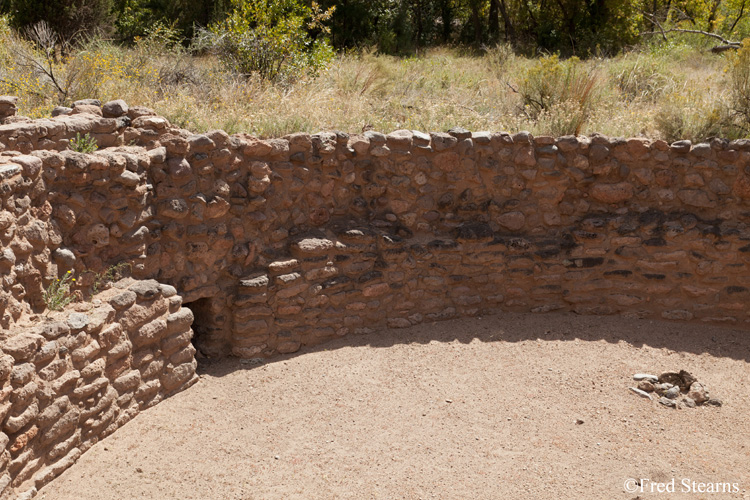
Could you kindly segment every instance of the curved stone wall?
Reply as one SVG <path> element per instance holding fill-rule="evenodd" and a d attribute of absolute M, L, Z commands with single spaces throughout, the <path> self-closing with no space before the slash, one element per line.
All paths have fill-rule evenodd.
<path fill-rule="evenodd" d="M 554 310 L 726 323 L 744 327 L 750 319 L 746 305 L 750 292 L 750 141 L 715 140 L 702 144 L 602 137 L 539 137 L 459 130 L 430 134 L 404 130 L 385 135 L 374 132 L 353 136 L 342 133 L 298 134 L 267 140 L 215 131 L 198 135 L 174 127 L 147 108 L 83 100 L 67 115 L 33 121 L 13 116 L 12 98 L 0 98 L 5 124 L 0 125 L 0 328 L 2 392 L 11 399 L 3 408 L 3 485 L 19 488 L 45 483 L 79 453 L 144 407 L 193 382 L 195 366 L 187 318 L 194 316 L 195 345 L 208 356 L 264 357 L 351 333 L 505 310 L 542 312 Z M 51 282 L 70 270 L 83 297 L 89 297 L 97 274 L 118 263 L 128 263 L 135 285 L 169 295 L 168 308 L 123 324 L 118 313 L 108 313 L 98 329 L 83 336 L 69 328 L 53 340 L 39 333 L 30 352 L 17 357 L 13 347 L 44 310 L 43 292 Z M 78 412 L 60 438 L 78 436 L 70 446 L 43 439 L 52 420 L 43 415 L 63 398 Z M 86 155 L 67 149 L 70 138 L 88 133 L 98 141 L 101 150 Z M 116 323 L 124 329 L 117 339 L 103 333 Z M 93 397 L 84 388 L 103 378 Z M 107 294 L 97 301 L 117 310 Z M 60 370 L 47 375 L 50 362 Z M 120 381 L 126 372 L 135 382 Z M 163 326 L 178 321 L 178 330 Z M 69 386 L 58 381 L 72 376 Z"/>
<path fill-rule="evenodd" d="M 174 127 L 145 108 L 78 103 L 73 115 L 0 126 L 0 142 L 6 150 L 19 149 L 25 154 L 3 153 L 6 201 L 0 220 L 7 232 L 16 203 L 47 213 L 46 226 L 17 223 L 11 256 L 0 263 L 12 269 L 4 284 L 0 315 L 6 328 L 23 308 L 40 311 L 41 289 L 52 278 L 71 267 L 87 287 L 85 269 L 100 270 L 119 262 L 132 263 L 133 277 L 172 284 L 196 310 L 198 343 L 207 355 L 267 356 L 335 336 L 386 325 L 400 326 L 500 309 L 634 315 L 744 324 L 748 319 L 743 305 L 748 295 L 748 201 L 750 197 L 750 141 L 713 141 L 703 144 L 595 137 L 538 137 L 458 130 L 430 135 L 410 131 L 352 136 L 341 133 L 299 134 L 268 140 L 216 131 L 198 135 Z M 90 131 L 107 148 L 88 155 L 61 149 L 71 136 Z M 36 182 L 25 197 L 13 196 L 13 188 Z M 35 255 L 41 245 L 50 255 Z"/>

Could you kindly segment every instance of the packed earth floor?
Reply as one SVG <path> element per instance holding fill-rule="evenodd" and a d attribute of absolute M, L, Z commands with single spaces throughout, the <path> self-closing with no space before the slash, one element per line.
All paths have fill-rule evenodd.
<path fill-rule="evenodd" d="M 93 447 L 73 466 L 38 494 L 43 500 L 184 499 L 502 499 L 750 499 L 750 336 L 739 330 L 702 325 L 561 314 L 527 315 L 505 313 L 497 316 L 431 324 L 346 338 L 271 360 L 202 359 L 198 384 L 143 413 L 114 434 Z M 670 409 L 631 393 L 633 373 L 684 369 L 692 373 L 724 402 L 722 407 Z"/>

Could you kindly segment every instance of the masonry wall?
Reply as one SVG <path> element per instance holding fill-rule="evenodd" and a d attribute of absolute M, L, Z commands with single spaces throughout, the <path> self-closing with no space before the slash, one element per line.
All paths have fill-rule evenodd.
<path fill-rule="evenodd" d="M 31 155 L 10 157 L 15 163 L 41 159 L 40 177 L 45 187 L 30 205 L 52 207 L 49 224 L 60 242 L 50 256 L 60 269 L 99 269 L 121 261 L 132 263 L 134 277 L 172 284 L 196 312 L 197 345 L 209 355 L 266 356 L 348 333 L 503 310 L 536 311 L 556 310 L 742 324 L 749 320 L 744 303 L 748 297 L 748 200 L 750 196 L 750 141 L 713 141 L 703 144 L 595 137 L 533 137 L 529 134 L 473 133 L 461 130 L 429 135 L 411 131 L 353 136 L 341 133 L 301 134 L 266 141 L 217 131 L 199 135 L 171 127 L 166 119 L 123 103 L 97 117 L 103 108 L 81 104 L 76 115 L 0 126 L 0 141 L 7 150 L 25 143 Z M 86 155 L 59 150 L 69 137 L 90 130 L 105 144 L 131 144 Z M 25 303 L 39 310 L 39 289 L 52 275 L 49 271 L 33 283 Z M 3 291 L 11 302 L 17 295 L 11 282 Z"/>
<path fill-rule="evenodd" d="M 78 459 L 83 452 L 130 420 L 141 411 L 161 401 L 164 397 L 187 387 L 196 381 L 194 349 L 190 341 L 193 316 L 189 309 L 181 307 L 181 298 L 172 287 L 152 281 L 122 280 L 109 290 L 97 295 L 93 302 L 79 304 L 74 308 L 6 330 L 0 343 L 0 419 L 3 423 L 0 441 L 0 498 L 29 498 Z"/>
<path fill-rule="evenodd" d="M 193 382 L 195 369 L 190 324 L 194 315 L 195 345 L 208 356 L 266 357 L 342 335 L 500 311 L 571 311 L 582 314 L 618 314 L 747 326 L 750 291 L 750 141 L 667 142 L 603 137 L 538 137 L 460 130 L 431 134 L 401 130 L 387 135 L 371 132 L 355 136 L 332 132 L 267 140 L 215 131 L 198 135 L 174 127 L 148 109 L 86 100 L 52 118 L 33 121 L 14 116 L 12 98 L 0 98 L 0 200 L 0 328 L 3 442 L 0 487 L 32 492 L 75 460 L 82 451 L 132 417 L 134 413 Z M 118 263 L 128 263 L 132 278 L 77 308 L 91 307 L 88 327 L 72 328 L 70 308 L 50 323 L 39 316 L 44 311 L 43 290 L 70 270 L 83 297 L 90 295 L 95 275 Z M 68 150 L 68 140 L 87 132 L 99 142 L 100 151 L 86 155 Z M 50 432 L 61 416 L 69 428 Z"/>

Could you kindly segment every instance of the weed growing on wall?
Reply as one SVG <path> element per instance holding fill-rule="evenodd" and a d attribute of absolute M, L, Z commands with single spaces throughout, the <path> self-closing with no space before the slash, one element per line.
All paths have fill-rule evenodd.
<path fill-rule="evenodd" d="M 83 135 L 76 133 L 76 138 L 69 140 L 69 146 L 71 150 L 82 153 L 92 153 L 98 149 L 97 141 L 87 133 Z"/>
<path fill-rule="evenodd" d="M 121 278 L 126 269 L 131 269 L 131 264 L 126 262 L 120 262 L 120 263 L 110 266 L 104 271 L 100 273 L 93 273 L 94 275 L 92 287 L 92 297 L 105 289 L 113 282 Z"/>
<path fill-rule="evenodd" d="M 48 311 L 57 311 L 61 310 L 75 299 L 75 296 L 71 290 L 71 286 L 75 283 L 76 279 L 73 276 L 72 271 L 67 271 L 64 276 L 53 281 L 50 284 L 43 292 L 43 300 Z"/>

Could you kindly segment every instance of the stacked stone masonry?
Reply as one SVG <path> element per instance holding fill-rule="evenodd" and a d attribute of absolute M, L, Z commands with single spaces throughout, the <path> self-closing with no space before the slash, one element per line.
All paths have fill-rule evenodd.
<path fill-rule="evenodd" d="M 0 97 L 0 197 L 0 274 L 0 324 L 9 340 L 24 317 L 43 312 L 42 292 L 51 281 L 72 270 L 83 293 L 91 289 L 94 273 L 127 262 L 137 283 L 167 284 L 180 294 L 167 298 L 171 309 L 154 315 L 179 313 L 178 298 L 195 314 L 195 344 L 207 356 L 266 357 L 343 335 L 500 311 L 570 311 L 582 314 L 616 314 L 747 326 L 750 319 L 746 305 L 750 292 L 750 140 L 714 140 L 700 144 L 603 137 L 534 137 L 527 133 L 473 133 L 460 129 L 431 134 L 402 130 L 388 134 L 300 133 L 268 140 L 216 131 L 198 135 L 175 127 L 149 109 L 113 102 L 80 101 L 71 109 L 57 109 L 53 118 L 32 121 L 14 116 L 15 101 Z M 140 373 L 139 388 L 159 379 L 157 398 L 190 382 L 194 369 L 173 387 L 163 377 L 192 362 L 186 331 L 178 355 L 154 341 L 152 361 L 133 351 L 128 369 Z M 44 475 L 39 472 L 51 460 L 33 458 L 12 470 L 20 455 L 7 458 L 15 485 Z M 88 132 L 101 148 L 91 155 L 68 150 L 69 139 Z M 129 339 L 141 334 L 141 325 L 121 326 Z M 10 447 L 28 427 L 7 431 Z M 100 333 L 85 333 L 106 353 Z M 96 374 L 93 379 L 106 378 L 114 393 L 118 378 Z M 70 371 L 80 370 L 71 358 L 67 361 Z M 37 378 L 43 368 L 34 361 Z"/>

